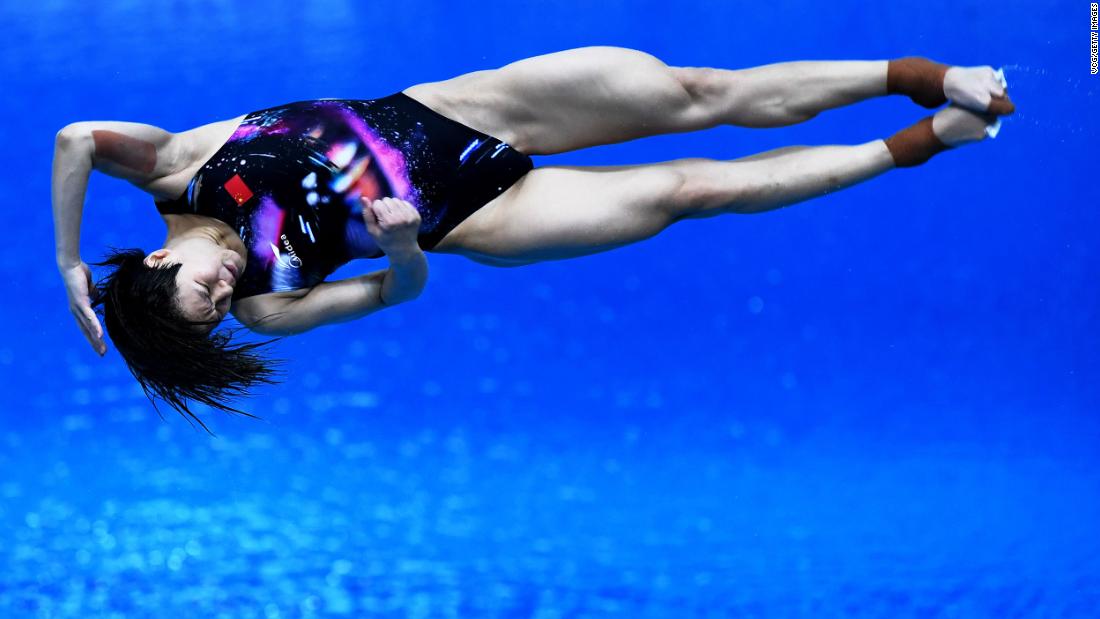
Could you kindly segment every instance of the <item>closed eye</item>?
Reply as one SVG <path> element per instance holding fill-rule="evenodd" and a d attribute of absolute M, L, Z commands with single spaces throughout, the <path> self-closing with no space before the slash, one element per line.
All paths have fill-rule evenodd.
<path fill-rule="evenodd" d="M 203 287 L 206 291 L 205 298 L 209 304 L 210 307 L 210 311 L 216 315 L 216 305 L 214 304 L 210 295 L 209 287 L 204 284 Z"/>

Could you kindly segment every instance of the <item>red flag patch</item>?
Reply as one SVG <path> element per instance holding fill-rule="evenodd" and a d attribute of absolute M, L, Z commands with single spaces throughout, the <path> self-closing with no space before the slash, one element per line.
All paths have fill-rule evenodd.
<path fill-rule="evenodd" d="M 254 194 L 239 175 L 233 175 L 223 186 L 237 203 L 239 207 L 249 200 Z"/>

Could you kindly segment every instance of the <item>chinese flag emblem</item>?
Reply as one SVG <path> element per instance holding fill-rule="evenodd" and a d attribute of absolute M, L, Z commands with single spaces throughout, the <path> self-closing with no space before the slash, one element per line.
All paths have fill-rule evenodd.
<path fill-rule="evenodd" d="M 239 175 L 233 175 L 223 186 L 229 193 L 239 206 L 243 205 L 246 202 L 253 196 L 253 193 Z"/>

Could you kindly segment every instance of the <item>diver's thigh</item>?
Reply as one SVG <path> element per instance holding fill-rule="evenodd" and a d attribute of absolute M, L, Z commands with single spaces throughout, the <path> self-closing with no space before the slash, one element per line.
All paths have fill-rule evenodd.
<path fill-rule="evenodd" d="M 552 154 L 597 145 L 615 143 L 651 135 L 709 127 L 707 119 L 700 115 L 693 99 L 673 71 L 659 59 L 647 53 L 627 48 L 608 46 L 590 46 L 540 55 L 515 61 L 497 69 L 471 72 L 448 80 L 416 85 L 403 92 L 449 117 L 502 140 L 525 154 Z"/>
<path fill-rule="evenodd" d="M 463 222 L 445 247 L 445 251 L 506 264 L 570 258 L 608 250 L 654 236 L 674 221 L 684 184 L 684 174 L 680 165 L 673 161 L 651 164 L 600 167 L 543 166 L 530 171 L 514 185 L 512 195 L 485 206 Z"/>

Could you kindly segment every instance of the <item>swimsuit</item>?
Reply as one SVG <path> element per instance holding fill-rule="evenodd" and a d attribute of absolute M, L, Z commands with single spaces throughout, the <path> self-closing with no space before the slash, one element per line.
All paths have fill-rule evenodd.
<path fill-rule="evenodd" d="M 364 225 L 360 196 L 371 198 L 395 197 L 410 202 L 422 216 L 417 241 L 422 250 L 429 250 L 462 221 L 512 185 L 533 167 L 531 158 L 498 139 L 442 115 L 400 92 L 382 98 L 369 100 L 321 99 L 291 103 L 250 113 L 223 146 L 196 172 L 183 195 L 171 201 L 155 201 L 160 213 L 192 213 L 218 218 L 238 232 L 248 251 L 246 266 L 235 287 L 233 300 L 263 293 L 312 287 L 352 258 L 378 258 L 384 254 Z"/>

